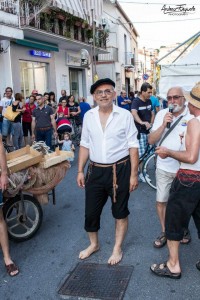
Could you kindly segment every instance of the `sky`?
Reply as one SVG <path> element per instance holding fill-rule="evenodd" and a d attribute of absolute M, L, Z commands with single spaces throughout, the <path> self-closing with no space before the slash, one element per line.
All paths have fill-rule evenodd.
<path fill-rule="evenodd" d="M 140 37 L 138 38 L 139 48 L 145 47 L 151 49 L 161 48 L 159 46 L 169 46 L 176 43 L 182 43 L 200 31 L 200 1 L 194 0 L 121 0 L 118 1 L 136 29 Z M 183 9 L 186 11 L 184 15 L 179 15 L 183 13 Z M 169 8 L 171 9 L 172 15 L 169 14 Z"/>

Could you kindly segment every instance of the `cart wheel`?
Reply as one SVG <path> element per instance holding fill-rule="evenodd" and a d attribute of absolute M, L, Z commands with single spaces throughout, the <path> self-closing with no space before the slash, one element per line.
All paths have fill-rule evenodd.
<path fill-rule="evenodd" d="M 23 194 L 24 200 L 22 202 L 18 194 L 15 198 L 9 198 L 5 203 L 3 207 L 3 211 L 5 220 L 7 224 L 9 238 L 17 242 L 21 242 L 29 239 L 33 237 L 39 229 L 41 225 L 43 217 L 43 213 L 42 208 L 39 202 L 33 197 L 27 194 Z"/>

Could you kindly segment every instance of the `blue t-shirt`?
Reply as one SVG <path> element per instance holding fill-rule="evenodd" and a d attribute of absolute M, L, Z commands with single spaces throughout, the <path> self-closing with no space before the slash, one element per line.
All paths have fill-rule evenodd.
<path fill-rule="evenodd" d="M 156 107 L 160 107 L 160 103 L 157 97 L 156 97 L 152 95 L 151 97 L 150 95 L 150 100 L 151 100 L 154 112 L 156 115 L 157 110 L 156 112 Z"/>
<path fill-rule="evenodd" d="M 123 100 L 129 100 L 128 97 L 123 98 L 122 96 L 118 96 L 117 98 L 118 106 L 125 109 L 130 110 L 129 105 L 128 103 L 124 105 L 120 104 L 123 102 L 125 101 Z"/>
<path fill-rule="evenodd" d="M 84 102 L 81 102 L 79 103 L 81 112 L 80 115 L 81 120 L 83 121 L 84 116 L 87 111 L 91 109 L 90 105 L 88 103 Z"/>

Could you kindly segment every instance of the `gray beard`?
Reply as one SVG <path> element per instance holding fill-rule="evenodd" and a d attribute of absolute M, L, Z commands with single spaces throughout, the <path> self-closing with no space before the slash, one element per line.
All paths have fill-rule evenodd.
<path fill-rule="evenodd" d="M 182 110 L 184 106 L 184 105 L 181 106 L 177 105 L 175 106 L 174 107 L 173 112 L 178 112 Z"/>

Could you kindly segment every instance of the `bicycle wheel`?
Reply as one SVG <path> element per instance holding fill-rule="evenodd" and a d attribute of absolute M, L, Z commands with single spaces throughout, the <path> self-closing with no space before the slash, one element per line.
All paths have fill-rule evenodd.
<path fill-rule="evenodd" d="M 149 156 L 148 156 L 143 165 L 142 172 L 145 179 L 148 185 L 154 189 L 156 189 L 156 173 L 155 175 L 156 167 L 156 156 L 154 153 Z"/>
<path fill-rule="evenodd" d="M 24 197 L 23 203 L 19 196 L 19 195 L 13 198 L 9 198 L 5 203 L 3 207 L 3 211 L 5 220 L 7 224 L 8 234 L 11 239 L 17 242 L 21 242 L 29 239 L 33 237 L 39 229 L 42 223 L 43 215 L 42 207 L 38 201 L 33 197 L 24 193 L 23 197 Z"/>

